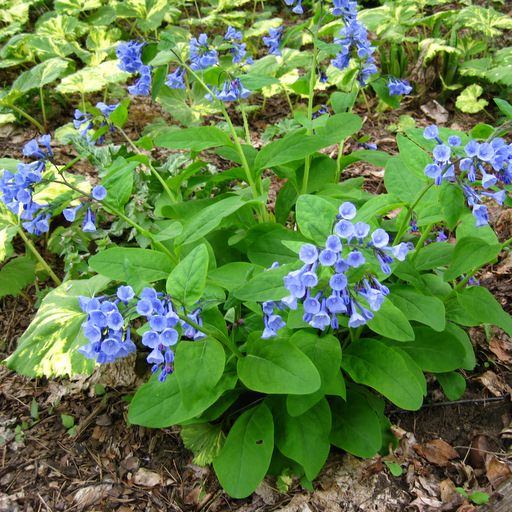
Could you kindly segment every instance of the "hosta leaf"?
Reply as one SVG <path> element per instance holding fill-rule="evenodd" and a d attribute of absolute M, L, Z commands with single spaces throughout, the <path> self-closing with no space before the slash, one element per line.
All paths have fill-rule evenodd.
<path fill-rule="evenodd" d="M 465 89 L 458 97 L 456 101 L 456 107 L 462 111 L 468 113 L 476 113 L 485 108 L 488 104 L 487 100 L 477 98 L 483 93 L 483 89 L 480 85 L 476 84 L 472 84 Z"/>
<path fill-rule="evenodd" d="M 83 93 L 99 91 L 107 85 L 114 83 L 125 82 L 130 76 L 130 74 L 120 70 L 117 65 L 117 61 L 111 60 L 102 63 L 96 66 L 87 67 L 75 73 L 64 78 L 56 89 L 60 93 L 69 93 L 78 92 Z"/>
<path fill-rule="evenodd" d="M 58 77 L 59 79 L 70 72 L 74 66 L 73 60 L 65 59 L 58 57 L 56 57 L 45 61 L 31 69 L 22 73 L 15 81 L 12 86 L 13 88 L 18 90 L 21 92 L 25 92 L 35 88 L 40 88 L 55 81 Z"/>
<path fill-rule="evenodd" d="M 21 256 L 10 261 L 3 266 L 0 270 L 0 298 L 9 295 L 15 296 L 35 278 L 35 263 L 29 258 L 25 256 Z M 0 231 L 0 244 L 1 240 L 3 231 Z M 0 245 L 0 251 L 2 248 Z"/>
<path fill-rule="evenodd" d="M 83 356 L 77 349 L 88 342 L 80 325 L 86 320 L 87 315 L 80 309 L 77 297 L 81 295 L 92 297 L 105 288 L 110 280 L 100 276 L 95 276 L 90 279 L 77 281 L 68 281 L 49 293 L 45 298 L 34 319 L 19 341 L 17 349 L 6 361 L 8 367 L 18 372 L 33 378 L 37 376 L 52 376 L 73 375 L 79 373 L 90 373 L 94 367 L 94 361 Z"/>

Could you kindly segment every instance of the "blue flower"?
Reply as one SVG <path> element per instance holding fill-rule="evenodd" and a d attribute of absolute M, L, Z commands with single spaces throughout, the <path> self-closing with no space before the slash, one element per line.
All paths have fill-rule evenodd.
<path fill-rule="evenodd" d="M 85 232 L 94 232 L 96 231 L 96 227 L 95 222 L 96 217 L 92 212 L 90 208 L 88 208 L 85 215 L 84 221 L 82 227 L 82 231 Z"/>
<path fill-rule="evenodd" d="M 401 96 L 405 94 L 409 94 L 412 90 L 412 88 L 406 80 L 399 80 L 394 78 L 390 78 L 387 84 L 390 96 L 396 95 L 397 96 Z"/>
<path fill-rule="evenodd" d="M 117 65 L 121 70 L 130 73 L 136 73 L 142 65 L 141 57 L 142 49 L 145 43 L 143 42 L 131 41 L 127 43 L 120 43 L 116 50 L 116 55 L 122 61 Z"/>
<path fill-rule="evenodd" d="M 179 67 L 173 72 L 167 75 L 167 81 L 164 83 L 173 89 L 185 89 L 186 87 L 184 81 L 184 75 L 186 70 Z"/>
<path fill-rule="evenodd" d="M 301 3 L 302 0 L 298 0 L 298 1 L 297 5 L 291 10 L 296 14 L 303 14 L 304 11 L 303 10 Z M 297 0 L 285 0 L 286 5 L 290 6 L 294 5 Z"/>
<path fill-rule="evenodd" d="M 103 200 L 107 196 L 107 192 L 106 188 L 100 185 L 98 185 L 92 188 L 91 194 L 93 198 L 99 201 Z"/>
<path fill-rule="evenodd" d="M 218 52 L 214 49 L 210 49 L 208 42 L 208 37 L 205 33 L 201 33 L 199 38 L 192 37 L 189 44 L 189 49 L 190 57 L 192 61 L 191 68 L 195 71 L 208 68 L 218 63 Z"/>
<path fill-rule="evenodd" d="M 262 38 L 265 45 L 269 47 L 269 53 L 278 56 L 283 56 L 280 50 L 280 46 L 282 37 L 282 32 L 284 29 L 284 27 L 277 28 L 269 28 L 269 36 L 265 36 Z"/>
<path fill-rule="evenodd" d="M 139 78 L 134 85 L 128 87 L 128 92 L 132 94 L 142 96 L 146 96 L 150 94 L 152 82 L 151 67 L 142 65 L 139 69 L 140 74 Z"/>

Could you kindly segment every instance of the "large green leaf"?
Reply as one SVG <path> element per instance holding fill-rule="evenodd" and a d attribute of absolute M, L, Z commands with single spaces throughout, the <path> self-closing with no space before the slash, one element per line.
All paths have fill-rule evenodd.
<path fill-rule="evenodd" d="M 191 408 L 185 407 L 182 402 L 182 395 L 176 375 L 172 373 L 163 383 L 159 382 L 156 375 L 152 376 L 150 380 L 139 388 L 135 394 L 130 404 L 128 418 L 131 423 L 152 428 L 164 428 L 183 423 L 197 416 L 214 404 L 225 391 L 234 387 L 237 381 L 236 375 L 226 373 L 215 386 L 204 393 L 201 397 L 193 403 Z"/>
<path fill-rule="evenodd" d="M 220 483 L 229 495 L 235 498 L 244 498 L 250 495 L 260 484 L 268 470 L 274 448 L 274 426 L 271 412 L 265 404 L 260 404 L 241 415 L 232 426 L 225 443 L 219 455 L 214 461 L 213 465 Z"/>
<path fill-rule="evenodd" d="M 278 410 L 273 409 L 273 413 L 275 425 L 275 442 L 281 453 L 287 457 L 298 462 L 303 466 L 308 479 L 313 480 L 324 465 L 330 450 L 329 434 L 331 429 L 331 412 L 327 400 L 324 398 L 306 412 L 298 416 L 290 416 L 282 403 Z"/>
<path fill-rule="evenodd" d="M 442 301 L 437 297 L 430 295 L 425 295 L 419 291 L 409 286 L 401 285 L 390 285 L 391 292 L 388 298 L 406 317 L 409 320 L 414 320 L 430 326 L 437 331 L 443 331 L 445 328 L 445 309 Z"/>
<path fill-rule="evenodd" d="M 241 287 L 234 292 L 235 297 L 241 300 L 254 301 L 262 302 L 268 300 L 280 300 L 289 294 L 284 285 L 284 277 L 290 270 L 289 266 L 281 266 L 281 267 L 270 269 L 257 275 Z"/>
<path fill-rule="evenodd" d="M 296 216 L 298 225 L 300 230 L 303 235 L 312 240 L 319 246 L 324 246 L 327 238 L 331 233 L 333 223 L 338 213 L 337 209 L 332 203 L 320 196 L 310 195 L 301 195 L 297 201 L 296 208 Z"/>
<path fill-rule="evenodd" d="M 408 366 L 400 354 L 376 339 L 368 339 L 362 338 L 351 344 L 344 352 L 342 367 L 356 383 L 369 386 L 381 393 L 399 407 L 408 410 L 418 410 L 423 403 L 423 390 L 415 375 L 409 371 Z"/>
<path fill-rule="evenodd" d="M 498 302 L 488 290 L 479 286 L 472 286 L 461 289 L 457 294 L 458 303 L 473 317 L 479 322 L 491 324 L 498 326 L 505 330 L 509 336 L 512 336 L 512 319 L 510 314 L 506 313 Z"/>
<path fill-rule="evenodd" d="M 171 149 L 184 149 L 194 151 L 200 151 L 220 146 L 233 146 L 230 137 L 224 132 L 218 128 L 210 126 L 184 129 L 161 135 L 155 139 L 155 145 Z"/>
<path fill-rule="evenodd" d="M 12 85 L 12 89 L 16 89 L 22 92 L 26 92 L 32 89 L 39 88 L 51 83 L 69 73 L 73 67 L 73 61 L 69 59 L 64 59 L 56 56 L 55 58 L 49 59 L 41 63 L 27 71 L 23 72 L 15 81 Z"/>
<path fill-rule="evenodd" d="M 415 265 L 418 270 L 430 270 L 436 268 L 447 266 L 449 265 L 452 259 L 455 247 L 451 244 L 443 242 L 434 242 L 420 249 L 415 260 Z"/>
<path fill-rule="evenodd" d="M 406 341 L 414 339 L 414 332 L 407 318 L 402 311 L 394 305 L 389 300 L 385 300 L 378 311 L 374 312 L 374 316 L 373 319 L 367 322 L 368 327 L 373 331 L 384 336 L 386 336 L 399 341 Z"/>
<path fill-rule="evenodd" d="M 141 279 L 148 282 L 156 281 L 167 278 L 173 268 L 173 264 L 169 258 L 164 254 L 160 252 L 152 250 L 128 247 L 116 247 L 97 253 L 89 259 L 89 264 L 93 270 L 113 280 L 126 281 L 125 266 L 125 259 L 133 266 L 136 267 Z"/>
<path fill-rule="evenodd" d="M 35 317 L 28 328 L 19 340 L 17 349 L 6 361 L 7 367 L 33 378 L 37 376 L 54 376 L 73 375 L 79 373 L 91 373 L 95 363 L 78 352 L 78 348 L 88 342 L 80 325 L 86 320 L 86 316 L 80 308 L 77 297 L 81 295 L 92 297 L 108 285 L 110 279 L 100 276 L 95 276 L 87 280 L 75 281 L 68 281 L 49 293 L 45 298 Z"/>
<path fill-rule="evenodd" d="M 288 341 L 282 339 L 266 340 L 258 338 L 254 338 L 248 343 L 247 356 L 238 360 L 238 371 L 240 379 L 249 389 L 263 393 L 276 394 L 307 394 L 315 392 L 320 388 L 321 382 L 320 376 L 312 361 L 302 352 Z"/>
<path fill-rule="evenodd" d="M 175 358 L 175 374 L 179 384 L 182 399 L 182 403 L 185 408 L 192 409 L 195 403 L 204 397 L 218 383 L 224 372 L 225 354 L 223 347 L 217 340 L 208 337 L 204 339 L 196 341 L 192 341 L 182 340 L 177 346 Z"/>
<path fill-rule="evenodd" d="M 131 195 L 133 184 L 133 171 L 137 166 L 139 162 L 127 162 L 123 157 L 118 157 L 109 169 L 107 175 L 102 179 L 101 183 L 107 190 L 107 194 L 106 201 L 117 209 L 123 210 Z"/>
<path fill-rule="evenodd" d="M 9 295 L 15 296 L 31 282 L 35 280 L 35 262 L 26 256 L 20 256 L 6 263 L 0 270 L 0 298 Z M 0 244 L 2 236 L 2 231 L 0 231 Z"/>
<path fill-rule="evenodd" d="M 167 280 L 167 292 L 178 299 L 186 307 L 192 307 L 200 300 L 205 289 L 209 258 L 207 248 L 205 244 L 201 244 L 193 249 L 172 271 Z"/>
<path fill-rule="evenodd" d="M 455 279 L 464 273 L 474 268 L 490 262 L 498 255 L 502 248 L 502 245 L 498 243 L 494 244 L 490 244 L 486 241 L 480 238 L 472 237 L 457 238 L 457 244 L 454 250 L 450 267 L 444 274 L 445 281 L 450 281 Z"/>
<path fill-rule="evenodd" d="M 380 450 L 382 443 L 382 436 L 379 418 L 367 398 L 361 394 L 347 389 L 347 400 L 337 397 L 330 397 L 329 402 L 331 406 L 332 416 L 332 428 L 330 436 L 330 440 L 332 444 L 358 457 L 362 457 L 367 458 L 372 457 Z"/>
<path fill-rule="evenodd" d="M 421 179 L 408 168 L 399 157 L 394 157 L 387 163 L 384 178 L 385 187 L 388 192 L 395 195 L 405 202 L 412 204 L 418 195 L 425 186 L 425 181 Z M 417 151 L 421 151 L 419 147 Z"/>

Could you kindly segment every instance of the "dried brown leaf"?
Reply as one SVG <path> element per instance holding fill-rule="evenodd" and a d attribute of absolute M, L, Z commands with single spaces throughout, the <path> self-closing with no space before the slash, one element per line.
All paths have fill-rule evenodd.
<path fill-rule="evenodd" d="M 426 459 L 430 462 L 442 467 L 446 466 L 449 460 L 459 457 L 458 453 L 447 443 L 439 438 L 422 445 L 415 445 L 413 448 L 420 456 Z"/>

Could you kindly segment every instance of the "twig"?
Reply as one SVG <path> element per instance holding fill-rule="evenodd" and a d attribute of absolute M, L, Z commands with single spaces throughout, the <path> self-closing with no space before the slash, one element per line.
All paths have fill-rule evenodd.
<path fill-rule="evenodd" d="M 492 397 L 488 398 L 469 399 L 446 402 L 423 404 L 420 409 L 442 406 L 459 405 L 463 404 L 480 403 L 500 401 L 504 400 L 508 397 Z M 398 409 L 389 412 L 386 414 L 395 414 L 412 412 L 414 411 L 403 410 L 405 409 Z"/>

